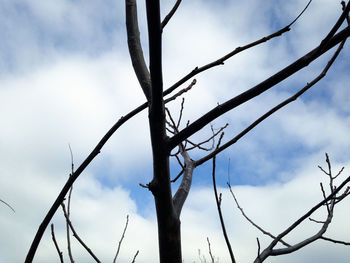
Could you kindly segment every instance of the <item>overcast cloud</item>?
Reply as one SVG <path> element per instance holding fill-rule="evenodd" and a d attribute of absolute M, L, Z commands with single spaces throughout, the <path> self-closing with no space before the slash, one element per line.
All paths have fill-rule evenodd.
<path fill-rule="evenodd" d="M 23 262 L 37 228 L 66 180 L 72 166 L 68 144 L 73 148 L 75 167 L 80 164 L 114 122 L 144 101 L 143 94 L 134 75 L 128 55 L 124 21 L 124 1 L 68 1 L 2 0 L 0 8 L 0 198 L 13 206 L 15 213 L 0 203 L 0 262 Z M 226 186 L 228 176 L 241 204 L 252 219 L 274 234 L 278 234 L 322 198 L 319 181 L 327 181 L 316 166 L 325 164 L 324 152 L 329 152 L 335 171 L 345 165 L 344 177 L 349 174 L 350 164 L 349 47 L 348 43 L 327 76 L 300 99 L 274 115 L 225 152 L 219 155 L 217 173 L 229 235 L 238 262 L 252 262 L 257 252 L 256 236 L 261 240 L 262 249 L 270 241 L 259 233 L 240 215 Z M 151 151 L 148 129 L 147 112 L 143 112 L 124 125 L 105 146 L 101 153 L 81 176 L 74 187 L 72 202 L 72 221 L 80 235 L 104 262 L 112 261 L 128 214 L 130 221 L 120 254 L 120 262 L 131 262 L 136 251 L 141 250 L 135 262 L 144 263 L 156 262 L 158 258 L 156 220 L 152 195 L 137 184 L 149 182 L 152 178 Z M 176 14 L 164 30 L 164 83 L 167 88 L 188 72 L 222 56 L 234 49 L 262 37 L 290 23 L 306 4 L 307 0 L 289 1 L 214 1 L 192 0 L 183 2 Z M 255 85 L 318 45 L 341 13 L 341 5 L 333 1 L 321 0 L 313 2 L 291 31 L 280 37 L 235 57 L 216 68 L 197 76 L 197 84 L 186 94 L 184 120 L 193 120 L 224 101 Z M 206 238 L 210 238 L 213 254 L 223 262 L 230 262 L 221 232 L 211 186 L 211 164 L 207 164 L 195 171 L 193 188 L 185 205 L 182 216 L 183 255 L 185 262 L 199 262 L 198 249 L 209 259 Z M 283 82 L 267 93 L 227 114 L 212 124 L 217 128 L 228 122 L 224 138 L 228 140 L 273 106 L 289 96 L 319 74 L 332 54 L 328 53 L 292 78 Z M 319 241 L 292 255 L 269 259 L 268 262 L 348 262 L 349 247 Z M 330 228 L 328 236 L 341 240 L 350 241 L 348 199 L 337 208 L 334 223 Z M 60 262 L 47 229 L 34 262 Z M 59 210 L 53 220 L 58 241 L 67 261 L 64 218 Z M 317 231 L 317 224 L 310 222 L 304 225 L 289 238 L 290 242 L 301 240 Z M 139 16 L 141 36 L 147 61 L 147 31 L 143 1 L 139 1 Z M 74 240 L 73 251 L 76 262 L 91 262 L 91 258 Z M 208 126 L 193 139 L 199 140 L 211 133 Z M 164 8 L 163 17 L 170 9 L 173 1 L 161 1 Z M 177 100 L 168 106 L 176 112 L 181 102 Z M 197 152 L 190 155 L 196 159 L 206 153 Z M 317 214 L 316 218 L 322 220 L 323 211 Z"/>

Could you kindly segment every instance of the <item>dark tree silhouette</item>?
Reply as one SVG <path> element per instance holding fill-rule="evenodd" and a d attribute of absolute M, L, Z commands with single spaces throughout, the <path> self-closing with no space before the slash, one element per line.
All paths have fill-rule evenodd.
<path fill-rule="evenodd" d="M 99 154 L 103 146 L 116 131 L 128 120 L 143 110 L 148 110 L 150 132 L 153 160 L 153 179 L 147 184 L 142 186 L 148 188 L 154 197 L 158 225 L 159 257 L 161 263 L 182 263 L 180 217 L 182 208 L 190 191 L 194 169 L 213 158 L 215 163 L 215 156 L 232 145 L 269 116 L 297 98 L 323 78 L 343 47 L 345 42 L 350 35 L 348 16 L 350 8 L 350 3 L 342 2 L 343 9 L 339 16 L 319 45 L 293 62 L 260 83 L 218 105 L 182 129 L 180 125 L 183 108 L 182 104 L 179 120 L 175 121 L 170 112 L 166 108 L 166 104 L 183 94 L 193 87 L 196 83 L 195 78 L 187 87 L 180 89 L 182 85 L 198 74 L 220 65 L 237 54 L 277 37 L 281 36 L 290 30 L 309 5 L 311 0 L 305 8 L 291 23 L 279 30 L 254 42 L 237 48 L 218 59 L 206 65 L 194 69 L 165 90 L 163 84 L 162 49 L 162 33 L 181 4 L 181 0 L 177 0 L 174 6 L 167 16 L 161 20 L 160 0 L 146 0 L 146 6 L 148 29 L 149 66 L 146 65 L 140 40 L 140 35 L 138 25 L 136 0 L 126 0 L 126 22 L 129 51 L 133 67 L 141 88 L 145 96 L 146 102 L 119 119 L 115 124 L 105 135 L 89 155 L 71 175 L 41 224 L 33 241 L 26 258 L 25 263 L 32 262 L 39 243 L 50 221 L 71 188 L 74 182 L 95 157 Z M 218 131 L 214 131 L 211 137 L 202 142 L 193 142 L 189 138 L 193 135 L 224 114 L 270 90 L 274 86 L 301 70 L 336 46 L 339 46 L 321 74 L 307 85 L 296 92 L 293 96 L 271 109 L 242 131 L 223 144 L 215 144 L 214 139 L 218 137 L 222 138 L 224 126 Z M 256 262 L 263 262 L 267 257 L 293 252 L 319 238 L 327 239 L 323 235 L 332 218 L 335 204 L 345 198 L 349 194 L 348 190 L 339 194 L 340 190 L 348 184 L 350 178 L 345 179 L 338 187 L 332 186 L 333 178 L 330 171 L 323 171 L 330 176 L 330 193 L 328 197 L 323 189 L 324 199 L 290 227 L 277 236 L 271 236 L 273 240 L 267 248 L 260 252 L 260 243 Z M 328 208 L 328 217 L 322 224 L 321 231 L 311 238 L 294 245 L 289 245 L 281 239 L 290 232 L 314 211 L 324 205 Z M 169 160 L 172 156 L 180 162 L 182 170 L 178 177 L 172 180 L 170 176 L 170 169 Z M 192 159 L 189 152 L 194 149 L 208 150 L 199 160 Z M 63 207 L 65 216 L 70 229 L 74 231 L 69 218 L 69 212 Z M 177 189 L 173 189 L 172 183 L 181 177 L 181 181 Z M 221 200 L 220 196 L 215 192 L 219 214 Z M 276 243 L 283 243 L 287 248 L 275 249 Z M 204 144 L 210 141 L 214 142 L 211 148 L 205 149 Z M 229 247 L 232 262 L 235 262 L 234 254 Z M 214 165 L 213 176 L 215 187 L 215 167 Z M 226 232 L 223 232 L 229 244 Z M 219 215 L 223 225 L 223 217 Z M 330 164 L 327 156 L 327 163 Z"/>

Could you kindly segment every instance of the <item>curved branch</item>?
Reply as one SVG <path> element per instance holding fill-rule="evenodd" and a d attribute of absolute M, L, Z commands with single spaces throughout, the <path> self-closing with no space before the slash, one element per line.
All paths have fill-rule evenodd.
<path fill-rule="evenodd" d="M 0 202 L 1 202 L 11 209 L 15 214 L 15 210 L 11 207 L 13 206 L 10 205 L 6 202 L 1 199 L 0 198 Z"/>
<path fill-rule="evenodd" d="M 150 74 L 146 65 L 144 58 L 141 44 L 140 39 L 140 34 L 138 25 L 137 12 L 136 0 L 125 0 L 126 12 L 126 24 L 128 44 L 129 51 L 132 62 L 133 67 L 136 75 L 143 91 L 148 101 L 150 98 L 150 93 L 151 85 Z"/>

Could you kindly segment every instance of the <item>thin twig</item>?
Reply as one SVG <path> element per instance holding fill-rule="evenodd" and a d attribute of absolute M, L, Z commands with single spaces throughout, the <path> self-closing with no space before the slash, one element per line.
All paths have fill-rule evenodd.
<path fill-rule="evenodd" d="M 308 245 L 318 239 L 324 239 L 323 235 L 327 230 L 329 226 L 332 221 L 334 208 L 337 203 L 337 195 L 341 189 L 345 187 L 350 181 L 350 175 L 337 187 L 330 190 L 330 194 L 316 205 L 313 207 L 305 214 L 296 221 L 284 231 L 275 238 L 270 244 L 259 256 L 254 262 L 257 263 L 263 262 L 267 257 L 288 254 Z M 278 242 L 292 231 L 306 219 L 311 217 L 310 216 L 322 206 L 329 202 L 328 214 L 326 219 L 323 222 L 312 219 L 309 220 L 322 224 L 321 228 L 317 233 L 310 237 L 305 239 L 302 241 L 287 248 L 275 249 L 274 248 Z M 326 153 L 326 161 L 329 167 L 331 168 L 328 156 Z M 332 181 L 335 179 L 331 176 L 329 176 L 329 180 Z M 331 170 L 327 174 L 331 175 Z"/>
<path fill-rule="evenodd" d="M 82 240 L 77 233 L 74 228 L 71 221 L 67 215 L 67 212 L 64 203 L 61 204 L 61 205 L 64 215 L 69 226 L 73 233 L 73 235 L 78 241 L 85 249 L 97 263 L 101 263 L 101 262 L 92 251 Z"/>
<path fill-rule="evenodd" d="M 182 98 L 181 106 L 180 111 L 180 112 L 178 120 L 176 127 L 178 129 L 180 125 L 183 113 L 184 107 L 185 98 Z"/>
<path fill-rule="evenodd" d="M 228 182 L 227 184 L 228 186 L 232 196 L 237 206 L 237 207 L 240 211 L 244 218 L 256 228 L 265 235 L 266 235 L 272 238 L 272 239 L 276 239 L 276 237 L 270 233 L 268 232 L 258 225 L 252 220 L 247 216 L 243 209 L 239 204 L 237 199 L 234 193 L 233 192 L 231 185 Z M 287 247 L 290 247 L 290 245 L 282 240 L 280 240 L 281 243 Z"/>
<path fill-rule="evenodd" d="M 176 182 L 181 176 L 184 172 L 184 169 L 182 169 L 175 178 L 171 180 L 172 183 Z"/>
<path fill-rule="evenodd" d="M 51 224 L 51 231 L 52 239 L 54 243 L 56 250 L 59 256 L 60 260 L 61 263 L 64 263 L 63 256 L 63 254 L 59 247 L 55 237 L 54 228 L 54 224 Z"/>
<path fill-rule="evenodd" d="M 213 161 L 212 176 L 213 186 L 216 203 L 222 230 L 229 254 L 230 254 L 231 262 L 234 263 L 236 262 L 234 256 L 230 242 L 227 234 L 225 225 L 222 213 L 221 206 L 221 202 L 218 195 L 217 191 L 215 175 L 216 165 L 216 156 L 214 156 L 212 160 Z M 223 133 L 222 133 L 219 140 L 218 147 L 223 136 Z"/>
<path fill-rule="evenodd" d="M 0 198 L 0 202 L 1 202 L 7 206 L 9 208 L 15 213 L 15 211 L 12 207 L 11 205 L 10 205 L 6 202 L 1 199 Z"/>
<path fill-rule="evenodd" d="M 139 251 L 138 249 L 137 252 L 135 254 L 131 263 L 135 263 L 136 259 L 137 255 L 138 257 Z"/>
<path fill-rule="evenodd" d="M 291 23 L 279 30 L 267 36 L 265 36 L 260 39 L 243 46 L 235 48 L 235 49 L 222 57 L 201 67 L 196 67 L 189 73 L 170 87 L 169 87 L 165 93 L 165 95 L 169 94 L 170 93 L 191 78 L 200 73 L 214 67 L 221 65 L 223 65 L 225 61 L 241 52 L 249 49 L 255 46 L 259 45 L 272 39 L 278 37 L 287 32 L 290 31 L 290 27 L 296 22 L 305 11 L 306 9 L 309 5 L 311 1 L 310 1 L 300 14 Z"/>
<path fill-rule="evenodd" d="M 127 215 L 126 220 L 125 226 L 121 237 L 119 242 L 118 245 L 117 251 L 115 256 L 113 260 L 113 263 L 115 263 L 119 253 L 121 245 L 125 235 L 128 225 L 129 219 L 129 215 Z"/>
<path fill-rule="evenodd" d="M 211 258 L 212 263 L 215 263 L 215 260 L 213 254 L 212 256 L 211 246 L 208 236 L 207 238 L 208 248 L 209 254 Z"/>
<path fill-rule="evenodd" d="M 220 134 L 223 130 L 227 128 L 229 124 L 227 122 L 226 124 L 215 132 L 214 131 L 212 125 L 211 128 L 213 134 L 207 139 L 201 142 L 196 144 L 196 143 L 191 142 L 190 140 L 186 140 L 189 144 L 194 145 L 191 147 L 187 147 L 186 150 L 188 151 L 192 150 L 196 148 L 207 151 L 214 149 L 215 143 L 215 137 Z M 209 148 L 202 147 L 201 145 L 208 143 L 210 141 L 212 141 L 212 146 Z"/>
<path fill-rule="evenodd" d="M 348 242 L 336 240 L 322 236 L 320 239 L 321 239 L 332 242 L 338 244 L 342 244 L 348 246 L 350 246 L 350 242 Z"/>
<path fill-rule="evenodd" d="M 66 219 L 66 229 L 67 247 L 68 253 L 71 263 L 75 263 L 72 253 L 70 235 L 70 229 L 68 223 Z M 73 189 L 73 184 L 70 189 L 68 194 L 67 209 L 67 217 L 70 218 L 70 217 L 71 197 Z M 74 159 L 72 149 L 70 145 L 71 144 L 68 144 L 70 152 L 71 162 L 71 174 L 68 176 L 72 176 L 74 173 Z"/>

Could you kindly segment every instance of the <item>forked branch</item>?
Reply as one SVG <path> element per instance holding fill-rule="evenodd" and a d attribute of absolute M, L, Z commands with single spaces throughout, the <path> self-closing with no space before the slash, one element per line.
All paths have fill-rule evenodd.
<path fill-rule="evenodd" d="M 339 196 L 342 196 L 341 200 L 348 196 L 347 190 L 342 194 L 338 195 L 341 189 L 343 189 L 350 181 L 350 175 L 337 187 L 335 186 L 330 190 L 330 194 L 307 212 L 284 231 L 276 237 L 273 240 L 269 246 L 261 252 L 254 262 L 255 263 L 261 263 L 270 256 L 276 256 L 291 253 L 306 246 L 319 239 L 326 240 L 335 243 L 339 243 L 345 245 L 349 242 L 338 241 L 325 237 L 323 237 L 332 221 L 334 209 L 337 203 Z M 298 243 L 289 246 L 285 248 L 281 248 L 277 249 L 274 248 L 278 242 L 281 242 L 282 238 L 286 236 L 290 233 L 297 227 L 305 220 L 310 217 L 313 213 L 326 204 L 330 204 L 327 207 L 327 216 L 325 220 L 316 220 L 312 219 L 310 220 L 316 223 L 321 224 L 320 230 L 316 233 L 310 237 L 305 239 Z M 327 173 L 331 174 L 330 162 L 327 155 L 326 161 L 329 168 Z M 334 177 L 329 176 L 330 185 L 334 185 Z"/>

